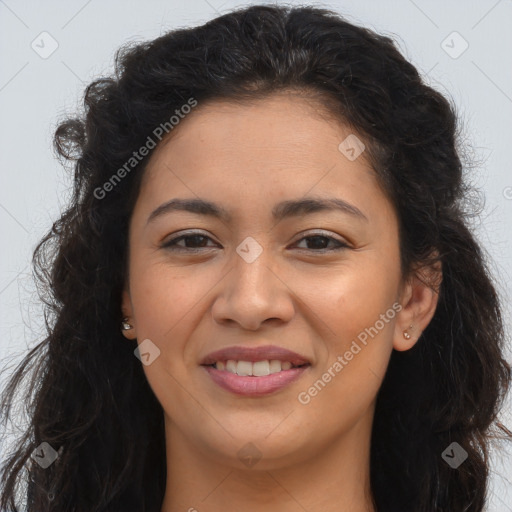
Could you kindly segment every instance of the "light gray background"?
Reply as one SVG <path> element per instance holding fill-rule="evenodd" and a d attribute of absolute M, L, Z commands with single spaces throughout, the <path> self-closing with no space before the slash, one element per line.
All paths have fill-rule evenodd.
<path fill-rule="evenodd" d="M 32 1 L 0 0 L 0 168 L 1 176 L 0 199 L 1 251 L 0 262 L 0 367 L 17 362 L 43 333 L 41 310 L 31 278 L 30 254 L 40 238 L 58 216 L 69 195 L 71 181 L 50 150 L 54 127 L 66 113 L 73 113 L 80 103 L 84 86 L 99 75 L 111 73 L 115 49 L 127 41 L 151 39 L 170 29 L 199 24 L 246 3 L 218 0 L 167 0 L 138 1 L 114 0 Z M 506 318 L 509 335 L 511 331 L 512 219 L 512 174 L 508 152 L 512 146 L 512 30 L 512 0 L 453 1 L 399 0 L 390 1 L 364 0 L 333 0 L 329 2 L 310 4 L 334 9 L 351 21 L 394 37 L 407 58 L 413 62 L 433 87 L 453 97 L 458 106 L 467 141 L 474 149 L 472 156 L 480 165 L 472 171 L 473 182 L 482 189 L 486 198 L 484 213 L 475 227 L 482 244 L 494 260 L 493 265 L 507 309 Z M 493 512 L 512 512 L 512 449 L 493 456 L 493 470 L 488 511 Z M 54 53 L 43 59 L 31 46 L 32 42 L 42 52 L 51 49 L 52 40 L 41 32 L 48 32 L 58 45 Z M 510 396 L 502 416 L 508 427 L 512 425 L 512 401 Z M 459 55 L 466 42 L 469 47 Z M 512 361 L 510 349 L 506 357 Z"/>

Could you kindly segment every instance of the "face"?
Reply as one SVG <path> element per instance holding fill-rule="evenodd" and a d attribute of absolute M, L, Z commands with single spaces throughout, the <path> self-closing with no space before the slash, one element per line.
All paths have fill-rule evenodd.
<path fill-rule="evenodd" d="M 358 428 L 369 432 L 375 399 L 393 348 L 408 349 L 417 338 L 413 332 L 409 341 L 402 336 L 412 319 L 413 288 L 405 284 L 400 271 L 398 223 L 393 207 L 381 189 L 363 151 L 359 156 L 351 130 L 322 116 L 305 99 L 283 93 L 246 105 L 215 102 L 198 106 L 154 152 L 148 164 L 130 224 L 129 278 L 123 298 L 123 311 L 134 327 L 130 335 L 147 353 L 144 372 L 163 409 L 168 439 L 201 453 L 201 457 L 240 467 L 243 450 L 257 451 L 262 468 L 275 468 L 305 460 L 339 442 Z M 213 203 L 216 208 L 193 207 L 192 200 Z M 190 201 L 188 205 L 168 203 L 175 199 Z"/>

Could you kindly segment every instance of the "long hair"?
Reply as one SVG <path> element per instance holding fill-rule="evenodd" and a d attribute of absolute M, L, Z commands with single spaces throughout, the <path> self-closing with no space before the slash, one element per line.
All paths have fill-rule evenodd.
<path fill-rule="evenodd" d="M 70 203 L 33 252 L 34 273 L 45 305 L 46 336 L 19 364 L 5 388 L 0 405 L 4 422 L 12 415 L 13 398 L 29 378 L 22 400 L 30 423 L 2 468 L 0 509 L 18 511 L 16 495 L 25 481 L 26 512 L 65 511 L 83 512 L 130 511 L 159 512 L 165 491 L 166 465 L 163 412 L 146 379 L 140 363 L 120 332 L 122 291 L 126 276 L 129 220 L 151 152 L 130 168 L 125 165 L 160 125 L 169 128 L 169 119 L 193 98 L 198 104 L 219 99 L 242 102 L 259 99 L 284 89 L 294 89 L 322 102 L 331 114 L 362 136 L 375 173 L 398 213 L 402 275 L 441 262 L 443 274 L 436 314 L 412 350 L 393 353 L 377 399 L 371 443 L 370 477 L 372 493 L 378 512 L 482 512 L 488 483 L 490 442 L 497 433 L 512 434 L 497 419 L 511 381 L 511 369 L 504 358 L 505 337 L 499 296 L 485 255 L 468 226 L 467 186 L 457 145 L 459 130 L 454 103 L 424 83 L 415 67 L 401 55 L 391 38 L 352 24 L 334 12 L 323 8 L 256 5 L 227 13 L 198 27 L 170 31 L 152 41 L 125 45 L 116 54 L 114 74 L 88 84 L 84 96 L 84 111 L 58 124 L 53 143 L 58 156 L 73 167 L 74 185 Z M 50 451 L 45 442 L 59 455 L 47 469 L 34 462 L 34 449 Z M 452 445 L 469 455 L 455 471 L 443 454 Z"/>

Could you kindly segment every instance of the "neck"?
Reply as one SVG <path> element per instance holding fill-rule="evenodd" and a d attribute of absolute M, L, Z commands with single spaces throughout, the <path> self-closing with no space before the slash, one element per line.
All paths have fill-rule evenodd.
<path fill-rule="evenodd" d="M 369 467 L 371 425 L 372 419 L 370 414 L 364 418 L 342 437 L 317 450 L 314 456 L 304 457 L 296 453 L 285 463 L 263 457 L 250 467 L 241 467 L 240 461 L 222 461 L 201 450 L 166 417 L 167 485 L 161 512 L 222 512 L 226 510 L 243 510 L 247 512 L 258 512 L 269 509 L 284 512 L 308 511 L 337 512 L 376 512 L 371 497 Z"/>

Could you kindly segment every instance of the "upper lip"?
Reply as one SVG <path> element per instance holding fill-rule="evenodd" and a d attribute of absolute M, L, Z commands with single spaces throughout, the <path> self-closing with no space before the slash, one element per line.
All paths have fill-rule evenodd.
<path fill-rule="evenodd" d="M 284 348 L 273 345 L 264 345 L 266 346 L 252 347 L 236 346 L 224 348 L 213 352 L 209 354 L 202 360 L 201 365 L 210 365 L 220 361 L 232 360 L 253 362 L 265 360 L 279 360 L 283 362 L 287 361 L 296 366 L 311 363 L 308 359 L 297 353 Z"/>

